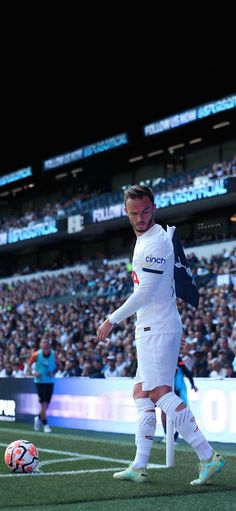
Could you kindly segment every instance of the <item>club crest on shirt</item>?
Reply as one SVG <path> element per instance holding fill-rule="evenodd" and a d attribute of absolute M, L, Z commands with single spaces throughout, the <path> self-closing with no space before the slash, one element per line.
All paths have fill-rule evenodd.
<path fill-rule="evenodd" d="M 132 271 L 132 276 L 133 282 L 134 284 L 138 284 L 139 286 L 139 280 L 136 272 L 134 271 Z"/>

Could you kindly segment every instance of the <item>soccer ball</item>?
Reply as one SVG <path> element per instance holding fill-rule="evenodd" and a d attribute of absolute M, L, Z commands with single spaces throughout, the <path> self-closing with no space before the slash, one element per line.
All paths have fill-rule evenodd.
<path fill-rule="evenodd" d="M 34 471 L 37 466 L 39 461 L 38 452 L 36 446 L 32 443 L 26 440 L 17 440 L 8 445 L 5 451 L 4 459 L 6 464 L 12 472 L 17 473 L 30 473 Z"/>

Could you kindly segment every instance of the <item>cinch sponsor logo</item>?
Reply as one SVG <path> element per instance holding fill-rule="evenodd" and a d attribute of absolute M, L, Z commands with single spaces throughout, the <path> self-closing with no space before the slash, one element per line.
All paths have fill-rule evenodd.
<path fill-rule="evenodd" d="M 158 258 L 151 256 L 147 256 L 146 259 L 147 262 L 152 263 L 164 264 L 167 261 L 163 258 Z"/>

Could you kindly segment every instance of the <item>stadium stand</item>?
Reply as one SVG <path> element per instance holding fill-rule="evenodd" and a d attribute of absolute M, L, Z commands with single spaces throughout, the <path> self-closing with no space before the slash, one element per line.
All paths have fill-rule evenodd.
<path fill-rule="evenodd" d="M 0 232 L 5 232 L 11 229 L 32 226 L 41 221 L 45 221 L 56 218 L 57 219 L 65 218 L 71 215 L 78 214 L 84 214 L 92 212 L 93 210 L 117 204 L 122 203 L 123 199 L 123 194 L 121 190 L 116 190 L 103 193 L 98 190 L 89 193 L 81 193 L 73 195 L 71 190 L 71 197 L 66 199 L 62 196 L 60 201 L 50 199 L 50 195 L 44 198 L 44 203 L 41 207 L 35 208 L 35 204 L 32 203 L 32 209 L 27 211 L 22 215 L 4 215 L 3 209 L 3 216 L 0 221 Z M 215 161 L 211 166 L 180 173 L 176 175 L 159 180 L 157 184 L 153 186 L 153 191 L 156 193 L 171 191 L 190 186 L 197 182 L 201 178 L 206 177 L 212 180 L 216 179 L 236 176 L 236 156 L 233 156 L 231 160 L 216 163 Z"/>
<path fill-rule="evenodd" d="M 156 195 L 185 190 L 218 181 L 234 183 L 224 196 L 175 205 L 158 210 L 157 221 L 163 225 L 176 223 L 199 289 L 200 301 L 198 311 L 178 301 L 186 338 L 183 356 L 186 364 L 195 376 L 228 377 L 236 372 L 236 250 L 235 207 L 236 149 L 233 110 L 230 116 L 227 110 L 214 118 L 220 121 L 227 121 L 225 132 L 213 129 L 211 117 L 181 128 L 160 134 L 160 138 L 145 139 L 138 134 L 136 148 L 131 142 L 130 149 L 125 149 L 122 157 L 116 153 L 113 159 L 93 160 L 85 165 L 86 171 L 81 173 L 71 165 L 51 173 L 44 173 L 38 169 L 28 178 L 27 185 L 17 188 L 12 184 L 0 190 L 1 215 L 0 226 L 0 377 L 28 377 L 28 359 L 43 337 L 48 338 L 57 352 L 59 363 L 56 377 L 103 377 L 107 375 L 133 377 L 137 366 L 134 336 L 135 318 L 131 317 L 123 323 L 114 327 L 108 343 L 97 342 L 96 333 L 98 324 L 127 298 L 132 291 L 131 266 L 129 258 L 132 250 L 132 235 L 124 217 L 92 224 L 91 217 L 94 210 L 107 208 L 123 203 L 123 191 L 130 183 L 139 182 L 150 185 Z M 55 237 L 20 239 L 11 244 L 4 234 L 51 220 L 64 224 Z M 68 233 L 67 219 L 74 215 L 81 215 L 88 219 L 83 232 Z M 130 163 L 128 151 L 140 151 L 142 163 Z M 173 144 L 179 142 L 182 149 L 173 149 Z M 154 148 L 160 156 L 152 156 Z"/>
<path fill-rule="evenodd" d="M 42 337 L 49 338 L 58 354 L 59 365 L 57 377 L 87 376 L 92 377 L 111 375 L 111 365 L 113 376 L 134 376 L 136 364 L 134 336 L 135 318 L 130 318 L 114 328 L 109 342 L 105 345 L 96 339 L 96 327 L 105 317 L 122 303 L 132 291 L 132 279 L 127 263 L 111 264 L 100 261 L 99 267 L 89 262 L 79 270 L 70 268 L 54 272 L 48 272 L 2 280 L 0 286 L 0 377 L 22 377 L 28 374 L 27 361 L 31 353 L 37 348 Z M 186 337 L 186 344 L 183 354 L 194 375 L 215 377 L 216 368 L 220 367 L 216 377 L 225 377 L 227 372 L 236 371 L 236 320 L 235 316 L 236 304 L 236 246 L 229 251 L 222 242 L 221 252 L 207 257 L 198 257 L 193 251 L 187 256 L 199 287 L 200 303 L 197 311 L 179 300 L 179 307 Z"/>

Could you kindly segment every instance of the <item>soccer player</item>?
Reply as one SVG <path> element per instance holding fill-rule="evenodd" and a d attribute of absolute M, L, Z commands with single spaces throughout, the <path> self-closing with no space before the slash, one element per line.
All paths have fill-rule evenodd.
<path fill-rule="evenodd" d="M 137 412 L 136 445 L 137 449 L 135 458 L 131 466 L 124 470 L 113 474 L 113 478 L 119 480 L 128 480 L 138 482 L 146 482 L 148 475 L 146 469 L 153 441 L 156 425 L 155 405 L 157 406 L 171 418 L 176 429 L 181 435 L 195 450 L 200 462 L 200 469 L 198 478 L 192 481 L 191 485 L 200 485 L 206 483 L 215 473 L 220 471 L 225 463 L 221 455 L 214 451 L 201 432 L 190 409 L 172 390 L 178 357 L 182 333 L 182 325 L 176 302 L 174 279 L 174 250 L 171 238 L 161 226 L 155 223 L 154 217 L 155 211 L 154 197 L 151 189 L 145 186 L 135 185 L 128 188 L 124 193 L 125 209 L 137 238 L 133 256 L 133 271 L 134 293 L 98 327 L 97 336 L 99 340 L 104 340 L 109 334 L 114 324 L 118 323 L 137 312 L 137 319 L 135 335 L 137 352 L 138 366 L 134 388 L 134 396 Z"/>
<path fill-rule="evenodd" d="M 51 349 L 50 342 L 46 339 L 42 339 L 40 345 L 41 349 L 33 353 L 28 361 L 29 367 L 32 367 L 31 371 L 35 378 L 34 379 L 39 399 L 40 407 L 39 415 L 34 418 L 34 430 L 39 431 L 42 424 L 44 433 L 50 433 L 51 429 L 47 422 L 47 418 L 46 413 L 53 394 L 54 382 L 54 376 L 56 369 L 56 358 L 54 350 Z"/>

